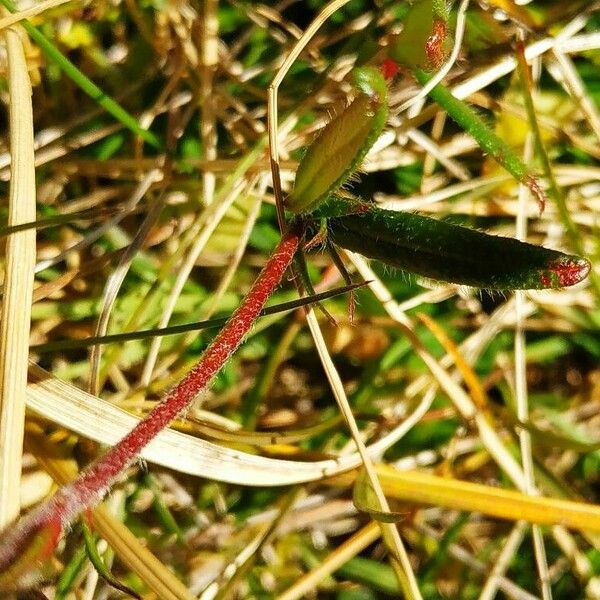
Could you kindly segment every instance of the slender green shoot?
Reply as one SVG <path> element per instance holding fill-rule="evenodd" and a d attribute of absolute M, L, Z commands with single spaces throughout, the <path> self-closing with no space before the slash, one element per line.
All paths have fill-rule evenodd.
<path fill-rule="evenodd" d="M 101 578 L 105 580 L 108 585 L 136 599 L 141 600 L 141 596 L 136 592 L 115 578 L 100 554 L 97 547 L 97 541 L 89 526 L 84 522 L 82 522 L 82 529 L 87 556 Z"/>
<path fill-rule="evenodd" d="M 140 331 L 126 332 L 101 336 L 92 336 L 84 339 L 74 340 L 59 340 L 42 344 L 29 346 L 32 351 L 44 353 L 84 348 L 98 344 L 119 343 L 127 341 L 143 339 L 157 336 L 174 335 L 204 329 L 220 327 L 226 323 L 229 317 L 224 317 L 202 321 Z M 265 308 L 261 311 L 260 316 L 265 316 L 293 310 L 340 295 L 347 292 L 351 292 L 365 285 L 364 283 L 357 283 L 287 302 Z"/>
<path fill-rule="evenodd" d="M 37 28 L 27 20 L 22 20 L 21 24 L 30 37 L 35 41 L 47 57 L 58 65 L 71 80 L 118 121 L 149 144 L 157 149 L 161 147 L 160 139 L 153 133 L 141 127 L 137 120 L 84 74 Z M 17 8 L 11 0 L 0 0 L 1 4 L 11 13 L 17 12 Z"/>
<path fill-rule="evenodd" d="M 534 195 L 542 212 L 545 205 L 545 195 L 539 183 L 515 151 L 489 127 L 470 105 L 454 96 L 449 89 L 439 83 L 429 93 L 430 97 L 438 103 L 440 107 L 444 109 L 452 119 L 473 137 L 484 151 L 488 153 L 519 182 L 527 186 Z M 420 84 L 425 85 L 430 79 L 432 75 L 421 69 L 415 69 L 415 75 Z"/>
<path fill-rule="evenodd" d="M 543 170 L 549 186 L 549 192 L 556 205 L 560 218 L 574 250 L 582 256 L 585 252 L 580 233 L 568 210 L 564 193 L 556 181 L 550 161 L 543 142 L 534 104 L 531 92 L 531 83 L 529 70 L 524 53 L 524 46 L 522 41 L 518 41 L 516 51 L 518 71 L 530 127 L 534 135 L 535 146 L 537 154 L 541 162 Z M 600 280 L 592 268 L 590 278 L 598 296 L 600 296 Z"/>

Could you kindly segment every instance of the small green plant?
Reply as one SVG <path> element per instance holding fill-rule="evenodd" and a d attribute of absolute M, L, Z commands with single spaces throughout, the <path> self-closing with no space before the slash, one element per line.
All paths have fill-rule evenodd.
<path fill-rule="evenodd" d="M 356 171 L 384 128 L 388 114 L 388 79 L 393 76 L 396 65 L 388 60 L 381 65 L 357 68 L 353 74 L 355 97 L 348 107 L 328 124 L 307 150 L 298 168 L 295 184 L 285 203 L 289 218 L 282 238 L 242 303 L 204 352 L 198 363 L 130 433 L 49 500 L 0 534 L 0 585 L 10 587 L 19 583 L 50 554 L 66 527 L 83 512 L 96 505 L 147 444 L 193 401 L 199 392 L 206 387 L 240 345 L 295 257 L 302 254 L 304 243 L 315 235 L 334 252 L 336 246 L 354 251 L 423 277 L 497 290 L 560 288 L 576 284 L 587 276 L 591 264 L 584 258 L 477 231 L 418 215 L 383 210 L 370 201 L 339 191 Z M 415 6 L 417 17 L 412 19 L 422 31 L 413 30 L 410 34 L 422 40 L 415 50 L 425 58 L 417 59 L 397 50 L 406 40 L 400 38 L 390 55 L 414 68 L 417 79 L 424 83 L 431 76 L 421 68 L 435 68 L 442 62 L 446 47 L 447 16 L 443 2 L 424 2 Z M 457 100 L 439 84 L 431 92 L 433 98 L 519 181 L 530 186 L 541 197 L 536 179 L 505 144 L 495 136 L 466 104 Z"/>

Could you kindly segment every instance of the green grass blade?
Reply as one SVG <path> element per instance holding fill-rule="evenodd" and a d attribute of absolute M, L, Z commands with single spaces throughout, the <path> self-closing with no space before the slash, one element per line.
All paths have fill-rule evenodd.
<path fill-rule="evenodd" d="M 98 344 L 104 344 L 142 339 L 157 336 L 173 335 L 198 330 L 218 327 L 222 327 L 230 317 L 222 317 L 203 321 L 172 326 L 162 328 L 120 333 L 102 336 L 95 336 L 77 340 L 62 340 L 31 346 L 31 350 L 38 352 L 45 353 L 73 349 L 83 348 Z M 307 296 L 299 299 L 264 308 L 261 312 L 260 316 L 272 315 L 281 312 L 289 311 L 334 297 L 341 294 L 352 291 L 361 287 L 366 284 L 360 283 L 334 289 L 311 296 Z"/>
<path fill-rule="evenodd" d="M 47 57 L 58 65 L 68 77 L 96 102 L 118 121 L 153 147 L 160 148 L 161 144 L 157 136 L 151 132 L 142 128 L 137 120 L 76 67 L 42 32 L 26 20 L 22 20 L 21 24 L 30 37 L 35 41 Z M 10 0 L 0 0 L 1 4 L 11 13 L 15 13 L 17 9 L 14 3 Z"/>

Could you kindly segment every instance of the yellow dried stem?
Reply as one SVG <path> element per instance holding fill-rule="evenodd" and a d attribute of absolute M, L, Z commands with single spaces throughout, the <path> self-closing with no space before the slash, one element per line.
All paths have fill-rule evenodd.
<path fill-rule="evenodd" d="M 315 590 L 320 581 L 335 571 L 349 560 L 358 554 L 380 537 L 381 531 L 376 522 L 372 521 L 339 546 L 325 558 L 321 564 L 296 581 L 293 585 L 277 598 L 277 600 L 296 600 L 303 597 L 308 593 Z"/>
<path fill-rule="evenodd" d="M 520 492 L 441 477 L 415 471 L 403 472 L 386 465 L 378 465 L 377 470 L 384 490 L 389 497 L 420 504 L 429 504 L 473 512 L 480 512 L 490 516 L 513 521 L 517 518 L 541 525 L 553 525 L 560 524 L 568 528 L 583 531 L 600 531 L 600 506 L 592 504 L 539 496 L 528 496 Z"/>

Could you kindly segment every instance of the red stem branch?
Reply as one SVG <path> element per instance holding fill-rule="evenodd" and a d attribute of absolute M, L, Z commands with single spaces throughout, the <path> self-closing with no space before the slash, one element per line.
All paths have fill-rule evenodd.
<path fill-rule="evenodd" d="M 296 230 L 284 235 L 240 306 L 206 349 L 198 362 L 179 384 L 168 393 L 164 399 L 119 442 L 85 470 L 70 484 L 60 489 L 54 496 L 11 527 L 0 533 L 0 572 L 4 571 L 18 559 L 40 532 L 54 532 L 54 543 L 45 544 L 44 551 L 46 556 L 50 553 L 63 528 L 84 510 L 93 507 L 101 500 L 117 477 L 136 459 L 142 449 L 180 413 L 189 406 L 198 393 L 205 388 L 239 346 L 272 293 L 280 282 L 298 247 L 301 236 Z"/>

